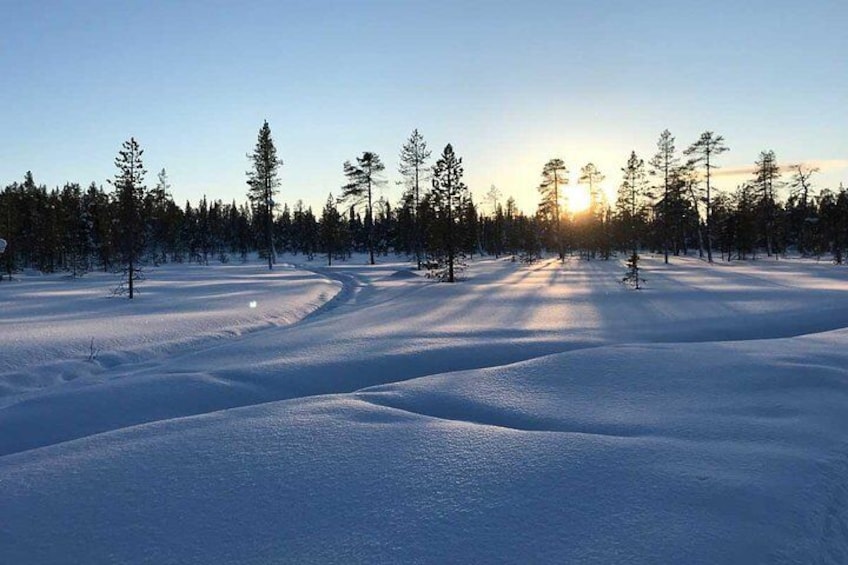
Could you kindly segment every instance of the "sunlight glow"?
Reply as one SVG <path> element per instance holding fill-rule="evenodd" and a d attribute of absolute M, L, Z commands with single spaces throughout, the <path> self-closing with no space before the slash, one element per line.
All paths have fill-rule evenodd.
<path fill-rule="evenodd" d="M 588 186 L 585 186 L 581 184 L 573 184 L 565 187 L 566 208 L 570 214 L 576 214 L 584 211 L 588 209 L 590 204 L 590 195 Z"/>

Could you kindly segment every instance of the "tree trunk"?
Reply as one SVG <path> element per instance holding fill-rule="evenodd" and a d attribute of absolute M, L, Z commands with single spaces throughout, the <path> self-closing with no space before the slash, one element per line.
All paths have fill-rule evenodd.
<path fill-rule="evenodd" d="M 706 235 L 707 259 L 709 263 L 713 263 L 712 254 L 712 242 L 711 219 L 711 190 L 710 179 L 711 181 L 709 154 L 707 154 L 706 167 L 707 172 L 706 179 L 707 186 L 706 187 Z"/>
<path fill-rule="evenodd" d="M 129 263 L 128 277 L 129 295 L 129 299 L 133 299 L 134 295 L 134 261 L 131 255 Z"/>
<path fill-rule="evenodd" d="M 369 223 L 367 236 L 368 240 L 369 256 L 371 265 L 375 265 L 373 237 L 374 225 L 374 220 L 372 202 L 371 172 L 369 168 L 368 187 L 368 219 Z"/>
<path fill-rule="evenodd" d="M 668 159 L 666 159 L 666 165 L 664 171 L 664 189 L 663 212 L 663 234 L 664 256 L 664 263 L 669 264 L 669 238 L 668 205 Z"/>
<path fill-rule="evenodd" d="M 422 261 L 421 252 L 422 248 L 421 239 L 421 232 L 419 212 L 419 167 L 416 163 L 415 170 L 414 205 L 414 241 L 417 264 L 417 270 L 421 271 L 422 265 Z"/>

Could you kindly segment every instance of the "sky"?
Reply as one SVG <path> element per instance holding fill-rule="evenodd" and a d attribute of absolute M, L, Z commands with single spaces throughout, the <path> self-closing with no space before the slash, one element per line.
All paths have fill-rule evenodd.
<path fill-rule="evenodd" d="M 123 142 L 133 136 L 141 143 L 150 187 L 163 167 L 167 171 L 175 201 L 214 199 L 244 201 L 246 194 L 245 172 L 263 120 L 268 120 L 282 166 L 279 202 L 303 201 L 317 209 L 344 184 L 343 163 L 369 150 L 378 153 L 386 165 L 385 197 L 398 201 L 398 153 L 414 128 L 419 129 L 436 157 L 449 142 L 464 160 L 465 180 L 479 202 L 492 184 L 527 212 L 536 210 L 541 169 L 550 158 L 562 158 L 574 176 L 591 160 L 607 175 L 606 189 L 614 193 L 630 151 L 650 159 L 661 131 L 669 128 L 682 150 L 708 129 L 724 137 L 730 149 L 717 163 L 731 174 L 717 178 L 718 189 L 730 190 L 750 176 L 748 171 L 762 150 L 774 150 L 780 164 L 806 162 L 823 169 L 813 182 L 819 189 L 848 184 L 848 1 L 781 1 L 500 1 L 186 1 L 0 0 L 0 187 L 22 179 L 27 170 L 50 188 L 70 182 L 103 184 L 115 174 L 114 159 Z"/>

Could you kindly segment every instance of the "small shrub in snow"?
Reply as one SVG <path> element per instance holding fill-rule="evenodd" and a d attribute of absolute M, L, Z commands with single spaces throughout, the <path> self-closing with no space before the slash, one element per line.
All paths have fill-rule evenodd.
<path fill-rule="evenodd" d="M 128 267 L 116 271 L 121 277 L 119 284 L 113 289 L 112 294 L 114 296 L 125 296 L 130 294 L 131 287 L 130 283 L 131 279 L 135 283 L 143 282 L 146 278 L 143 270 L 136 266 L 132 268 L 132 279 L 130 276 L 130 268 Z"/>
<path fill-rule="evenodd" d="M 426 276 L 441 282 L 454 282 L 450 280 L 451 274 L 451 266 L 447 256 L 436 256 L 425 262 L 421 265 L 427 270 Z M 452 269 L 454 280 L 458 280 L 462 279 L 462 274 L 467 266 L 465 261 L 466 257 L 463 252 L 459 252 L 453 258 L 453 262 Z"/>
<path fill-rule="evenodd" d="M 521 263 L 529 265 L 535 263 L 541 259 L 541 255 L 538 251 L 534 251 L 525 251 L 520 254 L 519 259 Z"/>
<path fill-rule="evenodd" d="M 99 352 L 99 348 L 95 347 L 95 342 L 93 336 L 90 341 L 89 350 L 89 354 L 86 361 L 94 363 L 97 359 L 97 356 Z"/>
<path fill-rule="evenodd" d="M 622 279 L 622 283 L 636 290 L 640 290 L 645 279 L 640 277 L 639 270 L 639 262 L 640 258 L 637 253 L 634 253 L 628 258 L 626 275 Z"/>

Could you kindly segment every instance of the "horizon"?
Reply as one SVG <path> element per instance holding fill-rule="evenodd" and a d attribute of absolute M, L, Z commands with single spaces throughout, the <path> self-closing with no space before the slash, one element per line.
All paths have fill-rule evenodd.
<path fill-rule="evenodd" d="M 20 182 L 29 169 L 38 184 L 53 188 L 69 182 L 105 184 L 115 173 L 113 161 L 123 141 L 135 136 L 144 150 L 148 185 L 153 187 L 158 170 L 167 169 L 174 201 L 246 200 L 248 158 L 263 120 L 268 119 L 282 166 L 279 201 L 293 206 L 297 199 L 316 210 L 345 183 L 341 165 L 368 150 L 379 154 L 386 166 L 384 197 L 399 202 L 397 155 L 413 129 L 419 129 L 436 159 L 446 143 L 452 143 L 465 165 L 465 180 L 479 205 L 492 184 L 531 215 L 539 201 L 537 188 L 545 161 L 563 158 L 574 178 L 585 163 L 594 162 L 606 176 L 605 190 L 612 201 L 620 179 L 620 170 L 632 150 L 647 161 L 653 155 L 659 133 L 669 128 L 680 153 L 706 129 L 723 136 L 731 150 L 720 158 L 716 189 L 727 192 L 746 179 L 761 150 L 775 150 L 779 164 L 818 163 L 823 171 L 813 179 L 816 189 L 835 189 L 848 178 L 848 146 L 843 94 L 848 90 L 847 40 L 839 26 L 848 16 L 844 2 L 819 2 L 802 10 L 789 2 L 716 3 L 709 6 L 660 2 L 645 6 L 617 2 L 513 5 L 505 2 L 451 4 L 444 2 L 369 2 L 352 7 L 342 2 L 261 3 L 244 8 L 221 3 L 153 4 L 140 11 L 137 4 L 93 1 L 33 6 L 18 1 L 8 5 L 0 70 L 13 87 L 0 92 L 4 112 L 0 126 L 13 138 L 0 161 L 0 186 Z M 132 26 L 115 25 L 131 14 Z"/>

